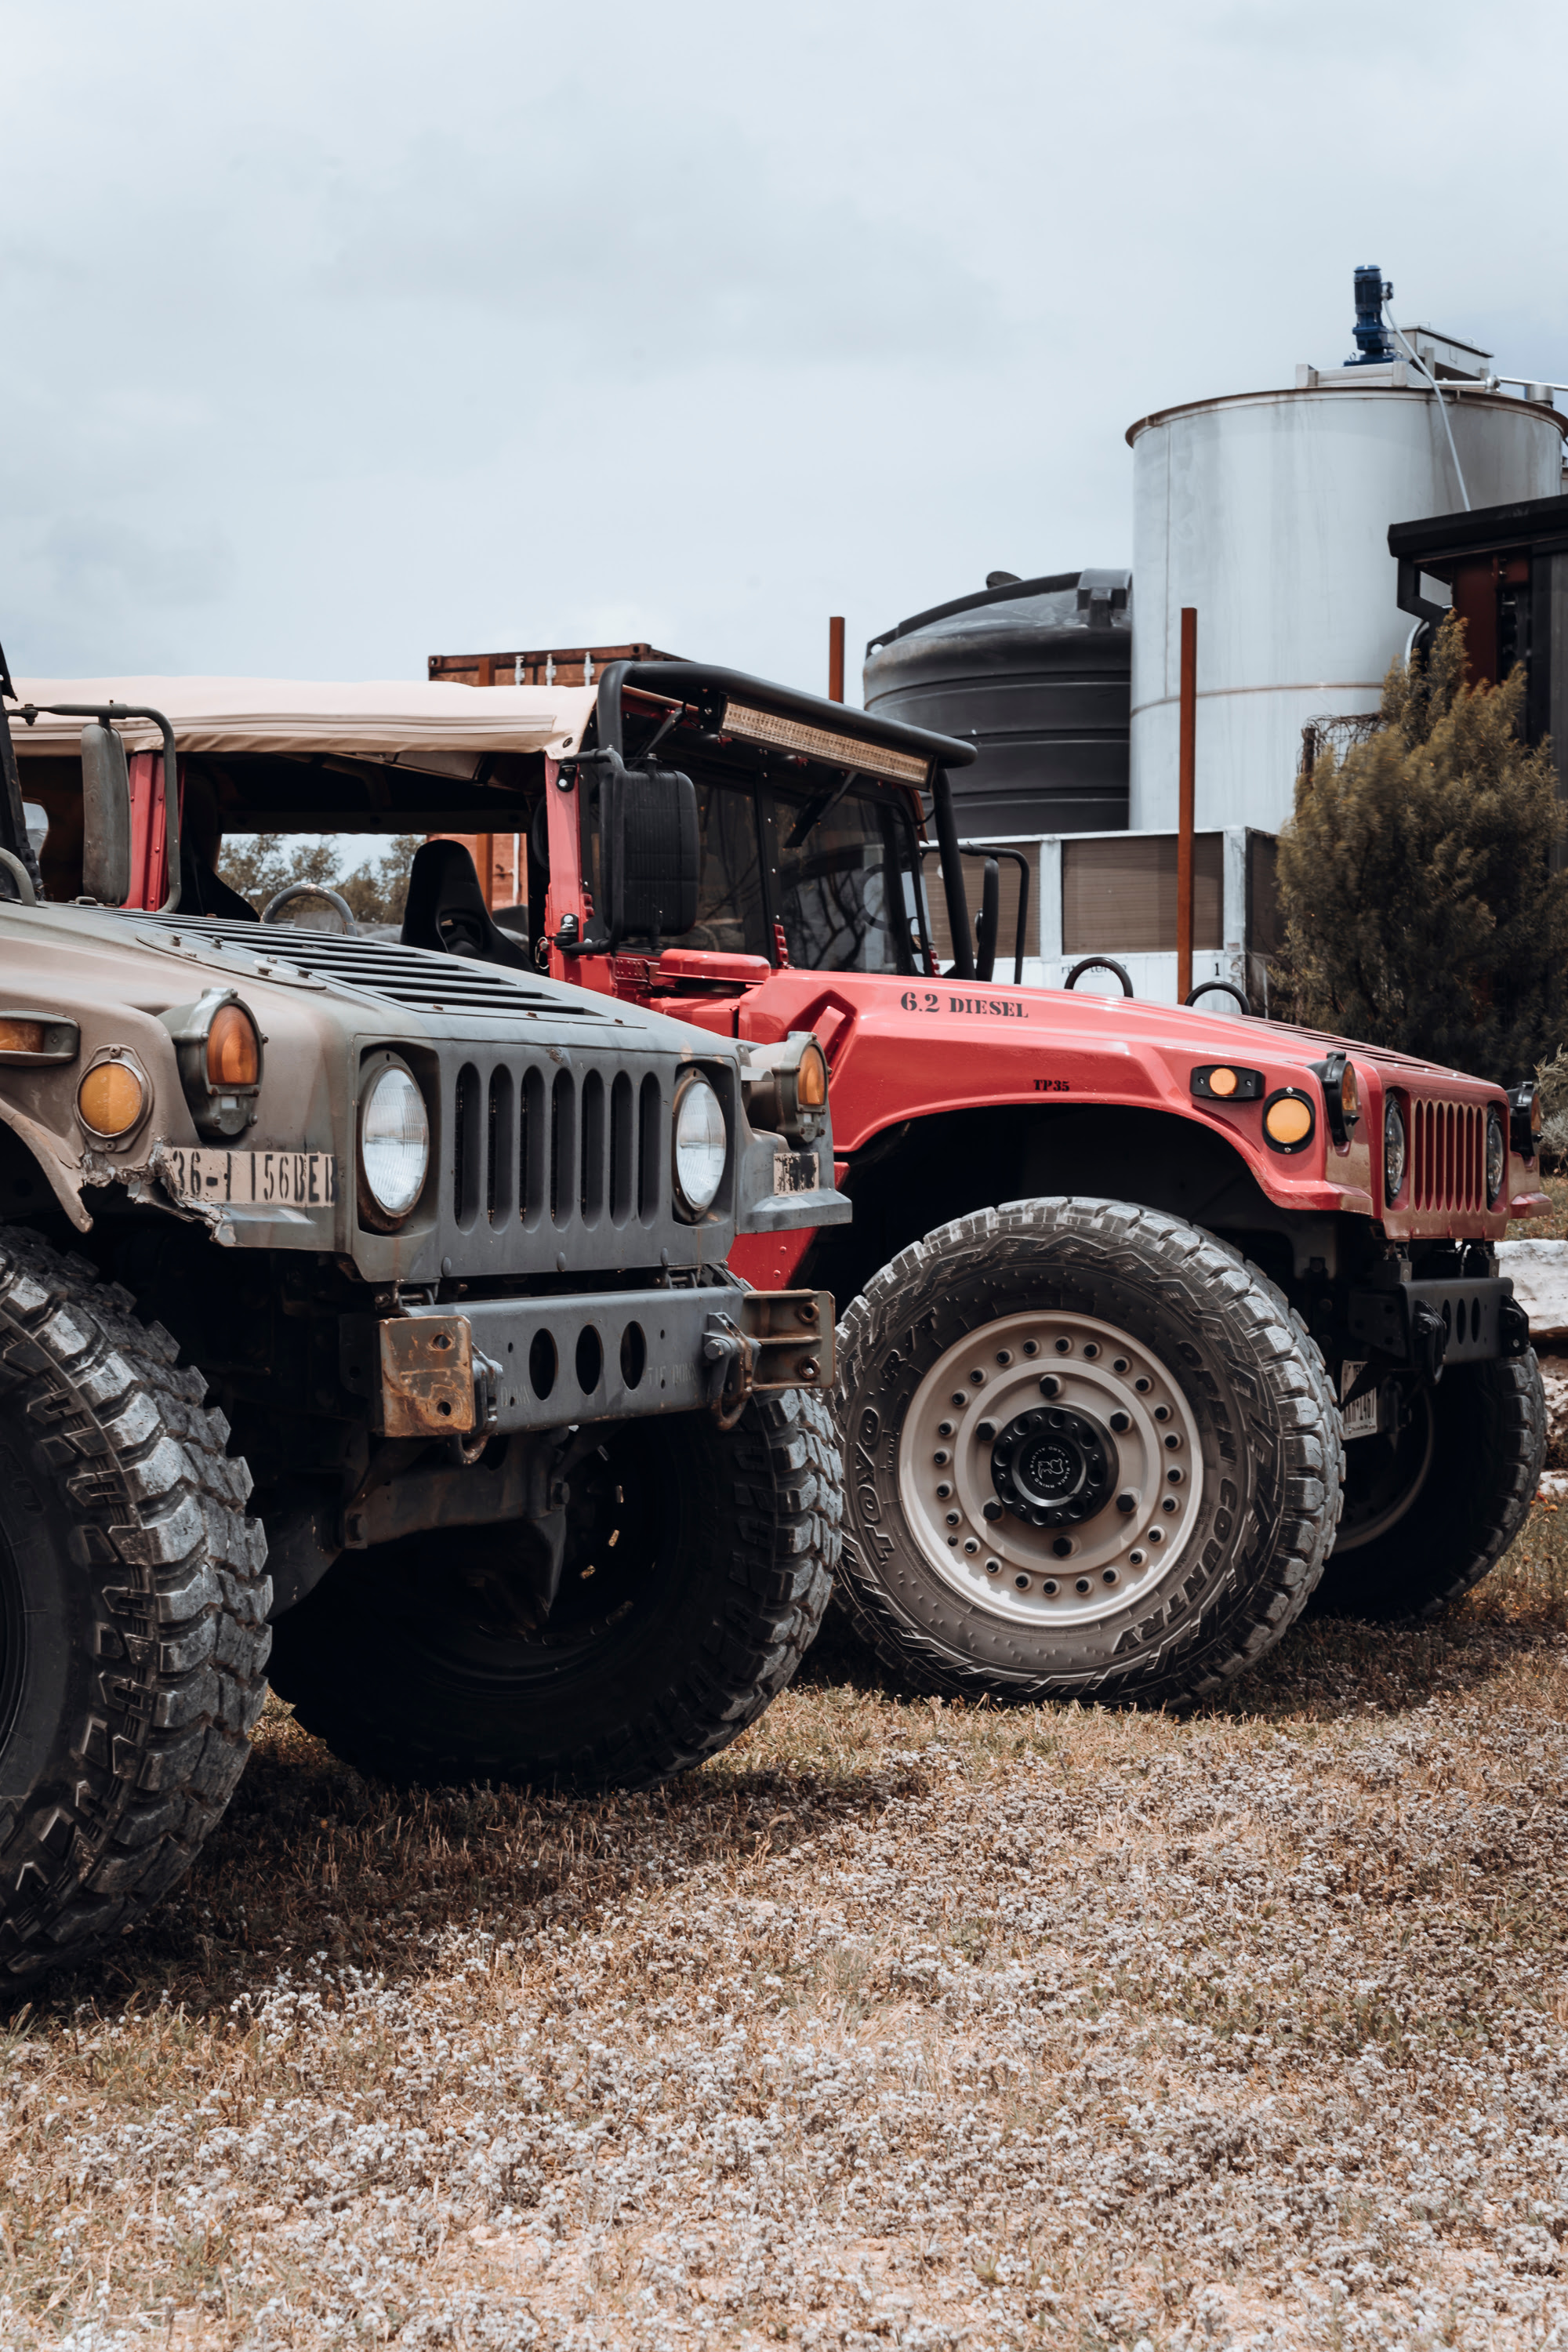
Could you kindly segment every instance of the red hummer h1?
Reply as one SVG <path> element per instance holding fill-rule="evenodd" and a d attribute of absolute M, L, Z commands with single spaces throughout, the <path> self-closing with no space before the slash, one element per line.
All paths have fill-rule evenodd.
<path fill-rule="evenodd" d="M 997 979 L 994 890 L 972 937 L 947 773 L 972 748 L 745 676 L 661 657 L 605 663 L 590 726 L 527 817 L 495 817 L 526 839 L 531 953 L 555 974 L 764 1047 L 812 1031 L 830 1072 L 838 1182 L 855 1202 L 851 1226 L 742 1240 L 731 1262 L 759 1285 L 823 1285 L 841 1301 L 838 1405 L 851 1496 L 839 1597 L 854 1622 L 908 1685 L 956 1694 L 1189 1699 L 1209 1692 L 1265 1652 L 1310 1600 L 1372 1620 L 1426 1615 L 1483 1577 L 1518 1531 L 1538 1481 L 1544 1441 L 1543 1394 L 1526 1322 L 1494 1254 L 1509 1218 L 1540 1210 L 1534 1093 L 1266 1020 L 1031 988 Z M 651 933 L 614 937 L 598 914 L 615 860 L 663 877 L 665 915 Z M 940 969 L 921 875 L 921 843 L 938 854 L 953 961 Z M 477 658 L 442 657 L 432 675 L 482 677 Z M 511 656 L 489 656 L 490 675 L 519 676 Z M 762 1055 L 752 1084 L 779 1084 Z"/>

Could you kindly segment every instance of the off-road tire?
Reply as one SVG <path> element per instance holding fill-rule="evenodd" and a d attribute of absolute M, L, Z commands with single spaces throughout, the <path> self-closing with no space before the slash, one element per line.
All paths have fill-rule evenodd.
<path fill-rule="evenodd" d="M 1538 1363 L 1532 1349 L 1521 1358 L 1449 1366 L 1427 1396 L 1436 1422 L 1426 1471 L 1401 1517 L 1363 1544 L 1332 1552 L 1312 1600 L 1314 1612 L 1387 1623 L 1433 1619 L 1483 1579 L 1510 1546 L 1522 1526 L 1539 1485 L 1546 1444 L 1546 1403 Z M 1380 1442 L 1369 1436 L 1348 1445 L 1347 1503 L 1352 1495 L 1363 1450 Z"/>
<path fill-rule="evenodd" d="M 86 1261 L 14 1227 L 0 1235 L 0 1983 L 21 1983 L 47 1968 L 83 1961 L 128 1927 L 184 1874 L 226 1804 L 248 1756 L 248 1732 L 265 1699 L 270 1591 L 261 1524 L 244 1511 L 251 1480 L 244 1461 L 227 1455 L 224 1414 L 204 1408 L 206 1383 L 160 1325 L 139 1321 L 128 1292 L 102 1282 Z"/>
<path fill-rule="evenodd" d="M 1099 1199 L 1053 1197 L 986 1209 L 941 1227 L 889 1262 L 848 1307 L 838 1328 L 838 1411 L 846 1456 L 847 1520 L 838 1596 L 848 1622 L 909 1690 L 1021 1702 L 1075 1697 L 1171 1704 L 1205 1699 L 1264 1655 L 1300 1612 L 1322 1570 L 1337 1521 L 1343 1450 L 1338 1413 L 1321 1352 L 1278 1288 L 1226 1244 L 1179 1219 L 1141 1207 Z M 1103 1598 L 1092 1577 L 1079 1586 L 1087 1631 L 1042 1615 L 1026 1625 L 1001 1614 L 1028 1562 L 1014 1559 L 995 1584 L 932 1563 L 934 1538 L 905 1507 L 912 1478 L 928 1475 L 907 1414 L 926 1413 L 933 1368 L 969 1360 L 950 1353 L 992 1325 L 1023 1332 L 1037 1314 L 1046 1333 L 1080 1318 L 1127 1336 L 1126 1357 L 1110 1340 L 1089 1351 L 1124 1365 L 1141 1350 L 1171 1387 L 1174 1430 L 1184 1417 L 1204 1471 L 1171 1568 Z M 1112 1540 L 1109 1505 L 1082 1529 L 1083 1549 Z M 973 1444 L 984 1428 L 954 1403 L 953 1446 Z M 1018 1384 L 1020 1365 L 996 1350 L 990 1381 Z M 991 1523 L 1023 1547 L 1035 1538 L 1005 1517 Z M 1033 1590 L 1047 1595 L 1050 1561 L 1043 1559 Z M 1058 1361 L 1047 1337 L 1034 1369 Z"/>
<path fill-rule="evenodd" d="M 842 1467 L 828 1400 L 805 1391 L 757 1398 L 727 1433 L 706 1412 L 652 1418 L 606 1431 L 606 1448 L 628 1480 L 642 1472 L 663 1516 L 648 1534 L 647 1567 L 628 1556 L 638 1530 L 626 1525 L 627 1549 L 614 1556 L 584 1534 L 569 1558 L 561 1597 L 536 1642 L 478 1633 L 463 1613 L 462 1576 L 486 1530 L 439 1533 L 342 1557 L 312 1593 L 278 1622 L 272 1681 L 303 1726 L 359 1769 L 405 1784 L 505 1783 L 589 1789 L 647 1787 L 700 1762 L 735 1738 L 789 1682 L 818 1629 L 837 1563 L 842 1514 Z M 583 1573 L 625 1576 L 625 1601 L 574 1635 L 571 1610 L 584 1605 Z"/>

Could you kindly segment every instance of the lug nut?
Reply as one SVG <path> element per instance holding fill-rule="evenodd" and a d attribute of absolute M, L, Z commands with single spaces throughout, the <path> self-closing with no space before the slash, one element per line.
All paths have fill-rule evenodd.
<path fill-rule="evenodd" d="M 1110 1426 L 1113 1432 L 1120 1433 L 1128 1430 L 1131 1426 L 1131 1416 L 1121 1410 L 1112 1413 L 1110 1418 Z"/>
<path fill-rule="evenodd" d="M 1003 1505 L 994 1497 L 986 1500 L 983 1507 L 983 1516 L 988 1522 L 994 1522 L 1003 1517 Z"/>
<path fill-rule="evenodd" d="M 977 1424 L 975 1434 L 980 1441 L 988 1442 L 996 1436 L 996 1428 L 994 1423 L 987 1420 Z"/>
<path fill-rule="evenodd" d="M 1047 1397 L 1054 1397 L 1059 1393 L 1061 1385 L 1059 1379 L 1056 1375 L 1047 1374 L 1041 1377 L 1039 1383 L 1040 1393 Z"/>
<path fill-rule="evenodd" d="M 1138 1496 L 1131 1492 L 1124 1492 L 1118 1496 L 1116 1507 L 1119 1512 L 1128 1516 L 1135 1513 L 1138 1507 Z"/>

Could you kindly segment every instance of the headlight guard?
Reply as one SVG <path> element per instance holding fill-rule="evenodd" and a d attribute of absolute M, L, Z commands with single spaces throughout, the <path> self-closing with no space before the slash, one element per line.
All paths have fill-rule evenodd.
<path fill-rule="evenodd" d="M 1533 1160 L 1539 1155 L 1542 1121 L 1542 1113 L 1539 1085 L 1533 1080 L 1526 1080 L 1509 1090 L 1510 1119 L 1510 1136 L 1512 1150 L 1526 1160 Z"/>
<path fill-rule="evenodd" d="M 160 1016 L 174 1039 L 183 1090 L 196 1130 L 204 1137 L 232 1139 L 254 1122 L 263 1071 L 263 1035 L 252 1013 L 233 988 L 216 988 L 190 1004 L 169 1009 Z"/>
<path fill-rule="evenodd" d="M 794 1144 L 807 1144 L 817 1140 L 827 1126 L 829 1074 L 826 1056 L 813 1032 L 791 1032 L 784 1040 L 770 1045 L 751 1046 L 740 1067 L 748 1119 L 753 1129 L 783 1133 Z"/>

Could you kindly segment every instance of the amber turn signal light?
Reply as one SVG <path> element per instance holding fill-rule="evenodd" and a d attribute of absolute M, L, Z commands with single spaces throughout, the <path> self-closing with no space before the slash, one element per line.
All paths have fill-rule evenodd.
<path fill-rule="evenodd" d="M 821 1048 L 814 1041 L 804 1049 L 797 1069 L 796 1094 L 798 1105 L 816 1110 L 825 1106 L 827 1100 L 828 1076 L 826 1062 Z"/>
<path fill-rule="evenodd" d="M 74 1021 L 46 1012 L 14 1006 L 0 1009 L 0 1064 L 24 1066 L 75 1061 L 80 1050 L 79 1028 Z"/>
<path fill-rule="evenodd" d="M 1190 1083 L 1192 1095 L 1198 1100 L 1210 1099 L 1225 1102 L 1254 1101 L 1261 1098 L 1266 1089 L 1262 1072 L 1239 1066 L 1221 1064 L 1197 1066 L 1191 1071 Z"/>
<path fill-rule="evenodd" d="M 232 1001 L 220 1006 L 214 1017 L 206 1037 L 205 1063 L 209 1085 L 216 1090 L 258 1085 L 261 1058 L 259 1038 L 253 1022 L 242 1004 Z"/>
<path fill-rule="evenodd" d="M 1342 1147 L 1348 1143 L 1362 1114 L 1358 1077 L 1354 1067 L 1343 1052 L 1336 1051 L 1312 1067 L 1323 1088 L 1324 1102 L 1329 1126 L 1335 1145 Z"/>
<path fill-rule="evenodd" d="M 1277 1090 L 1265 1103 L 1262 1122 L 1265 1139 L 1275 1150 L 1290 1155 L 1304 1150 L 1313 1138 L 1316 1114 L 1310 1097 L 1301 1090 L 1289 1087 Z"/>
<path fill-rule="evenodd" d="M 146 1090 L 139 1072 L 126 1061 L 111 1060 L 98 1064 L 83 1076 L 77 1096 L 78 1113 L 83 1126 L 96 1136 L 112 1139 L 132 1131 L 141 1119 L 146 1101 Z"/>

